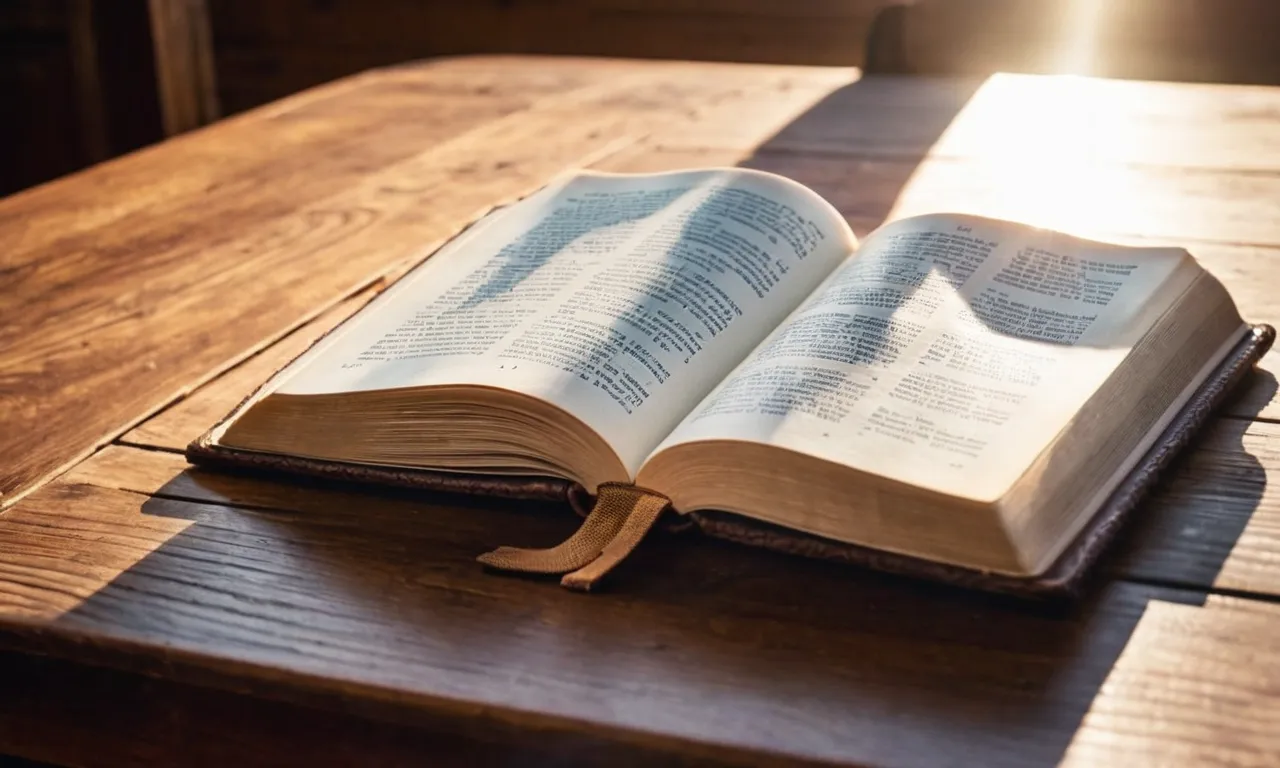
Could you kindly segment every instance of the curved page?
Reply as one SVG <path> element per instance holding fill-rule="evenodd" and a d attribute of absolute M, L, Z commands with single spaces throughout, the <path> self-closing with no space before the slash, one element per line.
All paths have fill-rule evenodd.
<path fill-rule="evenodd" d="M 275 391 L 295 395 L 461 384 L 515 390 L 556 405 L 591 427 L 612 446 L 633 476 L 642 460 L 676 424 L 855 248 L 852 232 L 832 207 L 807 188 L 772 174 L 732 169 L 648 175 L 585 174 L 571 178 L 485 220 L 408 275 L 274 384 Z"/>
<path fill-rule="evenodd" d="M 890 223 L 867 238 L 858 254 L 842 266 L 658 448 L 706 440 L 737 440 L 763 443 L 821 458 L 918 487 L 989 502 L 1001 496 L 1107 378 L 1195 274 L 1178 268 L 1191 257 L 1178 249 L 1138 249 L 1094 243 L 1051 232 L 976 217 L 935 214 Z"/>

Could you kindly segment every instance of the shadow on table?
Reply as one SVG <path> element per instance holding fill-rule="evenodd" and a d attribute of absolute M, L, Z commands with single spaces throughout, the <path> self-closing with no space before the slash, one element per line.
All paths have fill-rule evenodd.
<path fill-rule="evenodd" d="M 1120 577 L 1153 583 L 1206 588 L 1214 585 L 1251 519 L 1267 486 L 1266 474 L 1258 459 L 1249 452 L 1245 435 L 1255 423 L 1244 415 L 1260 410 L 1277 392 L 1277 380 L 1270 371 L 1256 370 L 1234 399 L 1221 410 L 1235 416 L 1213 420 L 1197 438 L 1193 449 L 1181 456 L 1163 477 L 1156 499 L 1139 509 L 1134 520 L 1129 523 L 1104 566 Z"/>
<path fill-rule="evenodd" d="M 632 748 L 683 750 L 649 734 L 832 759 L 841 755 L 874 764 L 1048 765 L 1059 762 L 1151 600 L 1200 604 L 1266 487 L 1261 467 L 1240 443 L 1248 420 L 1219 419 L 1194 453 L 1178 464 L 1079 604 L 1039 604 L 964 592 L 685 535 L 656 535 L 621 568 L 603 595 L 569 594 L 553 581 L 506 577 L 485 573 L 472 558 L 498 543 L 551 544 L 568 534 L 578 521 L 559 506 L 518 504 L 209 473 L 194 468 L 178 475 L 141 507 L 144 514 L 186 518 L 195 522 L 59 620 L 74 628 L 104 627 L 187 650 L 290 670 L 260 683 L 273 699 L 305 694 L 309 705 L 356 711 L 401 720 L 406 716 L 369 689 L 401 689 L 432 717 L 457 718 L 460 737 L 475 738 L 453 697 L 591 722 L 539 738 L 537 748 L 552 758 L 582 754 L 582 742 L 612 741 L 617 726 L 642 732 L 621 740 Z M 1107 572 L 1164 582 L 1157 586 L 1112 579 Z M 1208 483 L 1229 493 L 1201 493 Z M 424 705 L 413 696 L 443 696 Z"/>
<path fill-rule="evenodd" d="M 923 161 L 931 155 L 951 124 L 983 85 L 981 80 L 884 77 L 847 84 L 827 95 L 739 161 L 737 165 L 780 174 L 813 189 L 844 215 L 859 238 L 864 237 L 888 218 L 903 191 L 907 189 Z M 899 88 L 903 79 L 912 81 L 910 92 Z"/>
<path fill-rule="evenodd" d="M 530 722 L 546 755 L 564 755 L 559 746 L 582 738 L 681 752 L 698 741 L 694 756 L 732 758 L 738 748 L 877 764 L 1047 765 L 1059 762 L 1150 601 L 1200 602 L 1247 524 L 1265 488 L 1265 473 L 1242 442 L 1247 420 L 1220 419 L 1195 451 L 1176 466 L 1079 604 L 1032 604 L 964 592 L 684 535 L 655 535 L 620 570 L 604 595 L 569 594 L 552 581 L 485 574 L 473 557 L 499 544 L 548 545 L 565 537 L 578 522 L 563 508 L 191 471 L 175 476 L 142 506 L 142 514 L 185 518 L 194 522 L 59 620 L 67 628 L 96 629 L 249 665 L 210 664 L 201 671 L 203 681 L 241 690 L 254 677 L 276 698 L 403 720 L 406 708 L 489 728 L 500 709 L 543 713 L 497 717 L 504 724 Z M 787 163 L 785 173 L 831 197 L 864 230 L 888 212 L 883 184 L 901 186 L 970 94 L 942 89 L 934 103 L 893 105 L 870 85 L 854 84 L 832 94 L 765 144 L 747 164 Z M 819 162 L 787 159 L 794 146 L 856 148 L 858 135 L 840 135 L 831 115 L 880 109 L 869 130 L 901 130 L 902 155 L 876 170 L 880 191 L 863 199 L 848 189 L 852 155 L 843 155 L 839 173 Z M 1158 584 L 1111 579 L 1114 573 Z M 1270 376 L 1254 386 L 1277 387 Z"/>

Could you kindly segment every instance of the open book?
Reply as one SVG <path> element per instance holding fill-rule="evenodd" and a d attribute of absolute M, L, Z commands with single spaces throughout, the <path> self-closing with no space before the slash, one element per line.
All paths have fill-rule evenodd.
<path fill-rule="evenodd" d="M 839 213 L 813 191 L 779 176 L 739 168 L 646 175 L 578 174 L 479 221 L 278 374 L 192 449 L 193 460 L 248 454 L 494 477 L 562 479 L 593 494 L 605 484 L 630 484 L 664 497 L 679 515 L 715 510 L 718 516 L 953 566 L 1025 579 L 1044 573 L 1080 534 L 1204 383 L 1253 337 L 1221 284 L 1181 249 L 1122 247 L 968 215 L 933 214 L 893 221 L 859 242 Z"/>

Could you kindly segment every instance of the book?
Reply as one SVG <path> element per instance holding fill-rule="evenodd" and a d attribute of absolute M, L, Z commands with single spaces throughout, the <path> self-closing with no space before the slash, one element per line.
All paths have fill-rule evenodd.
<path fill-rule="evenodd" d="M 1120 246 L 973 215 L 934 213 L 889 222 L 859 242 L 839 212 L 814 191 L 781 176 L 745 169 L 715 168 L 656 174 L 576 173 L 476 222 L 277 374 L 188 450 L 190 460 L 510 496 L 562 496 L 575 501 L 589 516 L 572 541 L 548 550 L 499 549 L 482 560 L 493 567 L 544 572 L 587 571 L 565 582 L 586 587 L 621 560 L 662 513 L 725 538 L 999 589 L 1074 583 L 1153 476 L 1272 341 L 1274 331 L 1245 323 L 1224 286 L 1182 249 Z"/>

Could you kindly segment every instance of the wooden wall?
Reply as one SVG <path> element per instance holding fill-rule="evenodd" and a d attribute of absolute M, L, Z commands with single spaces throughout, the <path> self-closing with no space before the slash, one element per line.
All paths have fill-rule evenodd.
<path fill-rule="evenodd" d="M 436 56 L 475 53 L 545 53 L 849 65 L 860 63 L 870 22 L 878 8 L 896 0 L 209 0 L 221 112 L 228 115 L 328 80 L 376 67 Z M 0 0 L 0 100 L 17 107 L 0 124 L 0 196 L 162 138 L 146 0 Z"/>
<path fill-rule="evenodd" d="M 7 118 L 0 121 L 0 192 L 25 185 L 45 173 L 54 174 L 69 170 L 82 161 L 79 156 L 80 140 L 74 108 L 74 80 L 67 36 L 65 3 L 0 3 L 0 91 L 9 105 Z M 57 98 L 41 98 L 41 94 L 57 94 Z M 75 153 L 63 149 L 75 147 Z"/>
<path fill-rule="evenodd" d="M 0 196 L 155 141 L 161 136 L 158 102 L 153 89 L 154 73 L 145 0 L 114 0 L 105 3 L 88 0 L 0 0 L 0 101 L 5 105 L 0 123 Z"/>
<path fill-rule="evenodd" d="M 1046 12 L 1051 7 L 1073 8 L 1078 0 L 209 0 L 221 114 L 232 114 L 316 84 L 375 67 L 437 56 L 476 53 L 540 53 L 843 65 L 862 65 L 872 20 L 886 6 L 912 2 L 911 17 L 879 46 L 884 70 L 905 72 L 982 71 L 992 68 L 1044 71 L 1043 59 L 1063 30 L 1063 14 Z M 10 107 L 0 125 L 0 195 L 159 139 L 162 135 L 146 0 L 0 0 L 0 99 Z M 1110 21 L 1101 30 L 1117 66 L 1103 74 L 1244 82 L 1280 82 L 1279 0 L 1103 0 Z"/>
<path fill-rule="evenodd" d="M 872 70 L 917 74 L 986 74 L 996 71 L 1088 74 L 1130 79 L 1271 84 L 1280 83 L 1280 0 L 1103 0 L 1091 3 L 1075 0 L 918 0 L 910 6 L 898 6 L 882 18 L 878 38 L 869 64 Z"/>
<path fill-rule="evenodd" d="M 857 65 L 861 62 L 865 38 L 875 11 L 893 0 L 271 0 L 210 0 L 220 89 L 224 111 L 233 112 L 336 77 L 373 67 L 433 56 L 488 52 L 547 53 L 789 63 Z"/>

